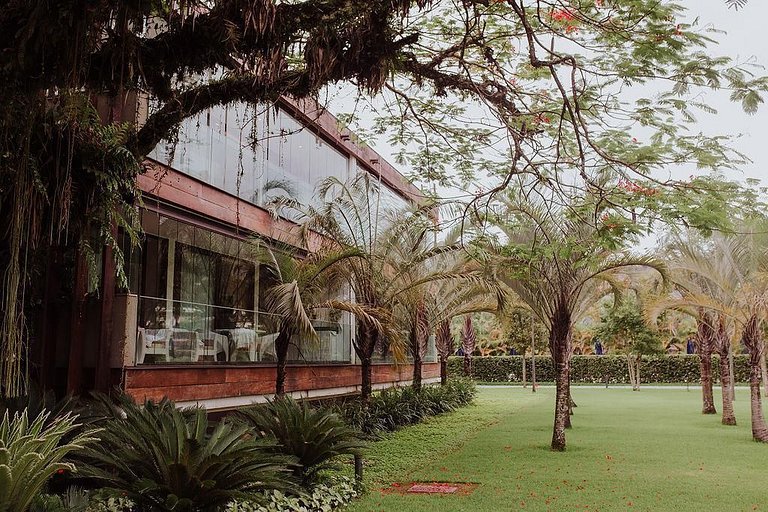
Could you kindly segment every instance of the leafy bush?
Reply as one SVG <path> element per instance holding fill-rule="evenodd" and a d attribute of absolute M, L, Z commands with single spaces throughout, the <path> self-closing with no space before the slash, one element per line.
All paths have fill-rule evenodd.
<path fill-rule="evenodd" d="M 238 412 L 240 418 L 263 435 L 275 439 L 278 444 L 275 449 L 282 453 L 296 458 L 298 463 L 294 472 L 305 485 L 315 482 L 321 471 L 335 468 L 339 456 L 360 454 L 365 445 L 360 437 L 360 433 L 347 425 L 337 414 L 328 409 L 312 408 L 304 402 L 300 404 L 290 397 L 283 397 L 262 405 L 255 406 Z"/>
<path fill-rule="evenodd" d="M 74 435 L 67 443 L 61 440 L 77 429 L 76 417 L 68 414 L 49 420 L 50 412 L 40 412 L 31 423 L 26 410 L 13 416 L 6 410 L 0 423 L 0 511 L 23 512 L 29 508 L 33 500 L 41 491 L 50 477 L 60 470 L 75 471 L 75 465 L 63 461 L 66 456 L 72 452 L 81 449 L 94 440 L 90 433 L 84 432 Z"/>
<path fill-rule="evenodd" d="M 216 510 L 234 499 L 247 497 L 254 491 L 291 488 L 291 479 L 284 458 L 274 454 L 269 445 L 248 435 L 247 426 L 236 426 L 225 421 L 218 423 L 209 433 L 209 425 L 205 409 L 196 408 L 180 411 L 167 398 L 158 403 L 147 402 L 141 407 L 126 396 L 120 398 L 120 409 L 106 408 L 100 446 L 86 450 L 84 457 L 87 463 L 83 473 L 102 482 L 106 488 L 123 493 L 141 509 L 185 511 L 190 510 Z"/>
<path fill-rule="evenodd" d="M 40 494 L 34 498 L 30 508 L 30 512 L 91 512 L 89 508 L 89 499 L 88 495 L 84 490 L 74 487 L 69 487 L 64 495 L 46 494 Z"/>
<path fill-rule="evenodd" d="M 350 478 L 340 477 L 331 482 L 315 486 L 310 494 L 303 496 L 291 496 L 278 491 L 269 491 L 265 493 L 267 504 L 260 504 L 256 502 L 242 501 L 232 502 L 226 506 L 225 512 L 329 512 L 347 504 L 359 495 L 358 488 Z"/>
<path fill-rule="evenodd" d="M 699 355 L 678 355 L 676 356 L 643 356 L 639 373 L 643 382 L 670 383 L 699 382 Z M 606 355 L 602 356 L 572 356 L 572 382 L 591 383 L 604 383 L 621 384 L 629 382 L 625 355 Z M 499 356 L 497 357 L 474 357 L 472 365 L 474 379 L 481 382 L 522 382 L 522 356 Z M 536 356 L 537 380 L 543 382 L 554 380 L 554 371 L 550 356 Z M 735 355 L 734 360 L 736 382 L 747 382 L 749 373 L 747 355 Z M 449 374 L 458 375 L 462 373 L 463 357 L 450 357 L 448 364 Z M 713 356 L 713 375 L 715 379 L 719 378 L 719 356 Z M 527 377 L 530 381 L 532 364 L 530 358 L 526 358 Z"/>
<path fill-rule="evenodd" d="M 127 498 L 122 496 L 110 496 L 102 491 L 87 491 L 74 487 L 69 487 L 63 495 L 53 494 L 40 494 L 34 499 L 29 512 L 130 512 L 134 510 L 135 504 Z"/>
<path fill-rule="evenodd" d="M 350 401 L 343 404 L 341 411 L 349 423 L 367 434 L 374 434 L 393 431 L 401 427 L 421 422 L 428 417 L 447 412 L 471 403 L 475 394 L 475 388 L 473 382 L 463 379 L 450 380 L 445 386 L 427 386 L 418 392 L 409 387 L 387 389 L 373 396 L 367 409 L 358 401 Z"/>
<path fill-rule="evenodd" d="M 59 417 L 68 414 L 74 415 L 77 411 L 78 404 L 76 399 L 73 396 L 69 395 L 59 400 L 53 391 L 49 390 L 43 390 L 34 383 L 30 383 L 26 394 L 15 397 L 8 397 L 0 400 L 0 417 L 8 412 L 11 417 L 17 413 L 27 412 L 28 417 L 36 418 L 43 413 L 47 413 L 46 426 Z M 78 423 L 82 423 L 82 416 L 78 413 Z M 77 429 L 73 429 L 69 435 L 75 435 Z"/>

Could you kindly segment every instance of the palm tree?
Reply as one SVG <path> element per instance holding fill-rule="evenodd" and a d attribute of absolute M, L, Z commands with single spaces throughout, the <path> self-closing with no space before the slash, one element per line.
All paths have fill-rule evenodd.
<path fill-rule="evenodd" d="M 334 266 L 346 259 L 359 256 L 356 250 L 334 251 L 321 249 L 302 258 L 291 256 L 292 255 L 263 246 L 259 250 L 259 258 L 261 266 L 269 271 L 263 308 L 274 319 L 276 335 L 274 345 L 277 361 L 275 391 L 276 396 L 283 396 L 285 392 L 287 354 L 292 340 L 300 339 L 318 342 L 318 337 L 311 319 L 313 310 L 331 307 L 344 310 L 354 309 L 354 305 L 328 297 L 329 291 L 338 290 L 341 284 L 338 273 L 334 272 Z"/>
<path fill-rule="evenodd" d="M 724 406 L 723 424 L 735 425 L 731 393 L 727 390 L 731 377 L 728 359 L 731 344 L 729 333 L 741 328 L 741 341 L 749 352 L 751 411 L 753 439 L 768 443 L 768 432 L 763 415 L 760 398 L 761 364 L 765 354 L 762 330 L 766 317 L 766 304 L 768 300 L 768 256 L 764 242 L 757 234 L 765 230 L 747 227 L 742 228 L 742 234 L 728 236 L 716 234 L 703 244 L 677 244 L 677 248 L 683 256 L 674 262 L 678 270 L 676 279 L 681 292 L 678 296 L 662 301 L 657 309 L 665 308 L 709 310 L 699 314 L 709 326 L 704 329 L 712 337 L 721 357 L 721 366 Z"/>
<path fill-rule="evenodd" d="M 448 276 L 424 263 L 445 250 L 420 243 L 409 245 L 407 241 L 423 240 L 432 228 L 423 209 L 389 211 L 380 204 L 379 188 L 367 172 L 346 183 L 332 177 L 323 181 L 317 190 L 322 206 L 307 209 L 304 227 L 306 235 L 313 231 L 342 251 L 349 250 L 356 251 L 356 257 L 346 259 L 335 267 L 350 285 L 354 295 L 355 306 L 361 314 L 355 313 L 358 322 L 357 334 L 354 338 L 353 347 L 361 363 L 361 396 L 366 405 L 372 393 L 372 365 L 374 352 L 377 346 L 385 345 L 399 359 L 403 359 L 406 348 L 406 341 L 403 335 L 402 308 L 421 286 Z"/>
<path fill-rule="evenodd" d="M 451 332 L 451 320 L 456 317 L 482 312 L 496 313 L 504 303 L 504 297 L 502 292 L 496 284 L 485 279 L 468 279 L 456 278 L 435 283 L 430 288 L 428 295 L 430 302 L 430 323 L 436 326 L 436 346 L 441 366 L 441 383 L 445 384 L 447 380 L 447 359 L 455 352 L 455 340 Z M 475 350 L 472 345 L 469 356 L 465 354 L 465 365 L 471 364 L 471 352 Z M 465 370 L 465 374 L 469 374 L 469 370 Z"/>
<path fill-rule="evenodd" d="M 571 396 L 570 391 L 570 364 L 572 353 L 573 324 L 601 297 L 616 292 L 618 287 L 612 275 L 622 268 L 633 266 L 646 266 L 657 270 L 664 276 L 664 265 L 650 257 L 639 257 L 618 253 L 613 249 L 618 238 L 588 219 L 579 216 L 578 211 L 599 211 L 588 197 L 575 202 L 566 210 L 552 210 L 529 202 L 526 198 L 511 196 L 500 203 L 500 209 L 491 220 L 493 225 L 503 233 L 503 239 L 497 242 L 493 252 L 494 265 L 498 276 L 539 319 L 547 328 L 549 336 L 549 347 L 556 374 L 556 401 L 551 449 L 562 452 L 566 447 L 565 429 L 570 423 Z"/>
<path fill-rule="evenodd" d="M 448 357 L 454 353 L 455 347 L 455 339 L 451 332 L 451 320 L 446 318 L 439 322 L 436 331 L 436 347 L 440 363 L 440 369 L 441 385 L 447 385 L 447 367 Z"/>
<path fill-rule="evenodd" d="M 462 349 L 464 353 L 463 368 L 464 375 L 471 378 L 472 372 L 472 355 L 476 346 L 476 333 L 473 324 L 471 314 L 466 314 L 461 332 L 461 337 Z"/>
<path fill-rule="evenodd" d="M 717 234 L 706 240 L 691 230 L 672 234 L 667 244 L 667 255 L 671 262 L 673 279 L 679 291 L 672 295 L 659 300 L 655 308 L 657 312 L 665 308 L 673 308 L 688 314 L 697 320 L 697 342 L 701 359 L 702 413 L 707 414 L 715 410 L 712 395 L 711 363 L 708 356 L 713 349 L 719 354 L 722 397 L 722 423 L 726 425 L 737 425 L 733 405 L 733 392 L 730 360 L 732 356 L 732 333 L 736 332 L 737 317 L 741 316 L 736 310 L 743 278 L 742 272 L 736 262 L 744 260 L 744 246 L 738 239 Z"/>

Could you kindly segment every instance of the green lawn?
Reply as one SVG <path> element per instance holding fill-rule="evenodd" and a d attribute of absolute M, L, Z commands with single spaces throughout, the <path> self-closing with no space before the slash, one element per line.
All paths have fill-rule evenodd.
<path fill-rule="evenodd" d="M 719 416 L 701 416 L 700 391 L 671 390 L 575 389 L 576 412 L 573 429 L 568 432 L 568 452 L 554 453 L 549 451 L 554 390 L 544 388 L 533 396 L 529 390 L 513 387 L 501 389 L 480 389 L 476 405 L 396 433 L 370 447 L 365 478 L 370 492 L 347 509 L 351 511 L 443 511 L 573 511 L 643 510 L 710 511 L 768 510 L 768 447 L 751 441 L 747 390 L 737 390 L 736 411 L 739 427 L 722 427 Z M 394 494 L 379 491 L 395 482 L 436 481 L 474 482 L 480 485 L 470 496 Z"/>

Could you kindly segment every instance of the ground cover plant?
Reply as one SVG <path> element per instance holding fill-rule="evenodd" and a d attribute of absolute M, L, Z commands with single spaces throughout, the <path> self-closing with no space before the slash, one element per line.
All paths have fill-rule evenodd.
<path fill-rule="evenodd" d="M 765 502 L 764 481 L 743 475 L 756 474 L 764 469 L 765 447 L 752 442 L 748 422 L 736 427 L 723 427 L 717 417 L 700 415 L 701 397 L 697 391 L 674 390 L 645 390 L 639 394 L 627 389 L 573 389 L 573 395 L 578 404 L 578 425 L 569 434 L 575 442 L 567 453 L 552 453 L 548 445 L 553 389 L 541 389 L 536 395 L 520 388 L 480 389 L 476 405 L 394 433 L 370 447 L 366 481 L 371 492 L 348 509 L 352 512 L 396 510 L 400 512 L 422 511 L 569 510 L 695 510 L 700 511 L 761 510 Z M 479 484 L 470 496 L 385 493 L 378 490 L 395 482 L 413 481 L 473 482 Z M 738 389 L 735 403 L 737 416 L 745 417 L 749 408 L 748 393 Z M 428 438 L 434 434 L 437 441 L 422 448 L 418 442 Z"/>
<path fill-rule="evenodd" d="M 475 386 L 472 381 L 461 379 L 453 379 L 441 386 L 427 386 L 418 391 L 410 387 L 386 389 L 372 396 L 367 404 L 357 400 L 343 403 L 340 408 L 341 413 L 349 424 L 367 434 L 375 436 L 387 432 L 391 432 L 405 426 L 419 423 L 430 417 L 454 410 L 471 403 L 475 394 Z"/>

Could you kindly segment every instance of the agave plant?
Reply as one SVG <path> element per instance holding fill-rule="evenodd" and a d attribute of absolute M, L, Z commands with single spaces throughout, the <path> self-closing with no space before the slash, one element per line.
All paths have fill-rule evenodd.
<path fill-rule="evenodd" d="M 299 403 L 287 395 L 264 404 L 238 412 L 240 417 L 263 436 L 272 437 L 279 443 L 278 450 L 297 459 L 298 464 L 294 472 L 305 484 L 311 484 L 317 481 L 321 471 L 333 468 L 341 455 L 360 455 L 365 445 L 361 439 L 359 432 L 350 427 L 336 414 L 326 409 L 312 408 L 305 403 Z"/>
<path fill-rule="evenodd" d="M 200 408 L 180 410 L 167 398 L 158 403 L 147 402 L 141 407 L 124 395 L 120 400 L 120 407 L 107 409 L 99 446 L 88 449 L 84 457 L 87 464 L 83 469 L 83 473 L 102 482 L 105 487 L 122 493 L 141 509 L 177 511 L 216 510 L 234 499 L 254 499 L 254 491 L 293 488 L 285 459 L 275 454 L 266 443 L 249 436 L 247 427 L 223 421 L 216 424 L 210 432 L 206 411 Z"/>
<path fill-rule="evenodd" d="M 49 420 L 50 412 L 43 411 L 30 422 L 27 410 L 11 416 L 7 410 L 4 414 L 0 426 L 0 510 L 11 512 L 23 512 L 27 510 L 35 497 L 39 495 L 49 478 L 60 470 L 76 471 L 72 463 L 64 462 L 64 458 L 72 452 L 81 449 L 94 440 L 90 432 L 82 432 L 74 436 L 69 442 L 63 443 L 62 439 L 69 435 L 77 429 L 76 417 L 68 414 Z"/>

